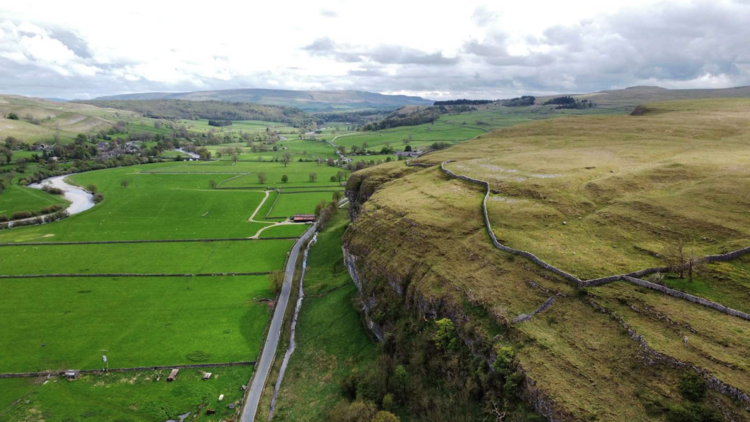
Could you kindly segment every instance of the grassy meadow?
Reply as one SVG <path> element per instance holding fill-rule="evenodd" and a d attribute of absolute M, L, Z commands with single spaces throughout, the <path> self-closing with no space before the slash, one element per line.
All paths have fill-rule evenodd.
<path fill-rule="evenodd" d="M 294 240 L 255 241 L 119 244 L 24 246 L 5 247 L 0 256 L 0 266 L 3 274 L 15 275 L 24 274 L 120 274 L 125 273 L 148 274 L 178 274 L 264 272 L 274 271 L 282 268 L 286 252 L 293 246 Z"/>
<path fill-rule="evenodd" d="M 233 417 L 235 410 L 226 408 L 229 403 L 239 404 L 243 394 L 239 387 L 252 375 L 252 367 L 218 367 L 199 370 L 181 369 L 176 382 L 168 383 L 164 381 L 169 371 L 149 371 L 130 373 L 112 373 L 104 375 L 83 375 L 75 382 L 67 382 L 61 377 L 55 377 L 45 384 L 43 379 L 0 380 L 0 392 L 6 388 L 14 388 L 25 392 L 24 401 L 14 407 L 4 407 L 11 403 L 6 400 L 0 402 L 1 416 L 6 421 L 25 421 L 43 419 L 50 422 L 62 422 L 74 420 L 89 420 L 135 422 L 162 422 L 169 419 L 178 420 L 179 416 L 191 411 L 191 420 L 206 422 L 216 422 Z M 201 378 L 204 371 L 213 373 L 212 378 L 204 382 Z M 211 416 L 206 413 L 208 408 L 216 411 Z M 218 397 L 223 394 L 224 401 L 219 402 Z M 192 420 L 197 411 L 199 416 Z"/>
<path fill-rule="evenodd" d="M 7 279 L 0 281 L 0 291 L 4 300 L 0 315 L 4 323 L 3 335 L 0 339 L 0 373 L 29 371 L 101 368 L 101 354 L 107 354 L 111 368 L 124 367 L 241 361 L 254 360 L 259 352 L 263 331 L 270 313 L 269 303 L 260 300 L 272 298 L 268 276 L 238 276 L 234 277 L 166 278 L 99 278 Z"/>
<path fill-rule="evenodd" d="M 22 178 L 24 174 L 18 174 L 13 177 L 9 174 L 0 174 L 0 180 L 7 179 L 6 189 L 0 195 L 0 215 L 4 215 L 10 218 L 14 212 L 31 211 L 39 211 L 43 208 L 57 204 L 68 204 L 62 195 L 55 195 L 36 189 L 21 186 L 17 184 L 18 179 Z M 33 166 L 29 166 L 27 172 L 33 172 Z"/>
<path fill-rule="evenodd" d="M 269 217 L 287 217 L 301 213 L 310 214 L 314 213 L 316 205 L 322 201 L 329 202 L 332 200 L 333 192 L 324 192 L 282 193 L 271 210 Z"/>

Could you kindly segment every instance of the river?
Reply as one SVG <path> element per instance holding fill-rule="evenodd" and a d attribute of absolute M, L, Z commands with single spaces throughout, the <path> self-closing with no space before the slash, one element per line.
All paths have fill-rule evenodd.
<path fill-rule="evenodd" d="M 63 175 L 42 180 L 40 183 L 30 184 L 29 187 L 41 190 L 44 185 L 61 189 L 64 193 L 64 198 L 72 204 L 66 210 L 70 216 L 71 215 L 85 211 L 93 207 L 95 204 L 92 194 L 79 187 L 68 184 L 64 179 L 71 175 Z"/>

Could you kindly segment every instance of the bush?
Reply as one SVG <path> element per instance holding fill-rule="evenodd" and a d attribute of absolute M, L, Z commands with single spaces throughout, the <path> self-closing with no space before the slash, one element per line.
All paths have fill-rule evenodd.
<path fill-rule="evenodd" d="M 670 407 L 667 416 L 667 422 L 721 422 L 722 418 L 711 409 L 702 404 L 691 403 L 686 405 L 677 405 Z"/>
<path fill-rule="evenodd" d="M 98 189 L 96 185 L 92 184 L 88 184 L 90 185 L 87 185 L 86 190 L 93 194 L 97 193 Z"/>
<path fill-rule="evenodd" d="M 701 375 L 691 372 L 683 375 L 680 380 L 679 389 L 680 393 L 687 399 L 694 402 L 701 401 L 705 395 L 706 391 L 706 382 Z"/>
<path fill-rule="evenodd" d="M 341 400 L 330 412 L 327 420 L 331 422 L 371 422 L 377 411 L 376 406 L 371 403 L 358 401 L 351 403 Z"/>
<path fill-rule="evenodd" d="M 493 368 L 499 373 L 504 375 L 508 375 L 512 372 L 513 366 L 513 360 L 515 356 L 513 349 L 509 345 L 504 347 L 496 347 L 497 358 L 493 364 Z"/>
<path fill-rule="evenodd" d="M 42 191 L 52 194 L 57 195 L 61 195 L 65 192 L 62 189 L 46 185 L 42 187 Z"/>
<path fill-rule="evenodd" d="M 12 112 L 8 114 L 8 119 L 11 120 L 19 120 L 19 118 L 17 114 Z"/>
<path fill-rule="evenodd" d="M 100 193 L 96 193 L 93 198 L 94 203 L 98 204 L 104 200 L 104 195 Z"/>
<path fill-rule="evenodd" d="M 13 220 L 29 218 L 34 216 L 35 215 L 31 212 L 27 211 L 20 211 L 13 213 L 12 218 Z"/>
<path fill-rule="evenodd" d="M 9 221 L 9 217 L 6 215 L 0 215 L 0 222 L 5 222 Z"/>

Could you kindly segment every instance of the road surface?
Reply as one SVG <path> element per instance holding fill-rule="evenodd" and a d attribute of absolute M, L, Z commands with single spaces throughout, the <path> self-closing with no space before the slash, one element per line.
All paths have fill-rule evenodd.
<path fill-rule="evenodd" d="M 296 262 L 303 243 L 312 236 L 318 226 L 316 222 L 297 240 L 290 253 L 286 266 L 283 286 L 277 302 L 262 354 L 255 367 L 255 372 L 251 382 L 243 410 L 242 410 L 240 422 L 253 422 L 257 413 L 263 390 L 269 374 L 278 345 L 285 312 L 290 295 Z"/>

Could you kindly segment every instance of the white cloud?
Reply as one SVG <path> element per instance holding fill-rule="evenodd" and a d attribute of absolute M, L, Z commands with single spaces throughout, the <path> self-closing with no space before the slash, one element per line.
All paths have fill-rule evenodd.
<path fill-rule="evenodd" d="M 316 89 L 359 89 L 383 92 L 404 92 L 439 97 L 500 97 L 528 93 L 595 90 L 640 83 L 651 83 L 666 86 L 728 86 L 750 83 L 749 54 L 744 41 L 750 37 L 744 17 L 750 15 L 748 1 L 726 0 L 709 1 L 585 0 L 499 3 L 473 0 L 443 8 L 433 2 L 384 0 L 376 4 L 342 2 L 338 0 L 247 3 L 215 0 L 210 7 L 185 7 L 185 2 L 133 0 L 119 5 L 115 11 L 106 11 L 93 0 L 76 0 L 75 5 L 49 0 L 0 4 L 0 91 L 32 95 L 72 97 L 84 92 L 93 96 L 136 91 L 173 91 L 252 87 Z"/>

